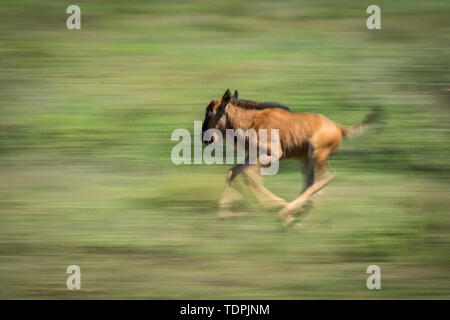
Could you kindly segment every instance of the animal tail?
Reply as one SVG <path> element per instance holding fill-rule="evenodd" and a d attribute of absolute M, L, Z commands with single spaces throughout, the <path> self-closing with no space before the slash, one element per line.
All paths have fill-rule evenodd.
<path fill-rule="evenodd" d="M 354 125 L 346 126 L 348 125 L 342 125 L 338 124 L 338 126 L 341 130 L 343 136 L 350 138 L 361 135 L 369 131 L 378 127 L 381 121 L 381 109 L 377 108 L 372 110 L 365 118 L 361 123 Z"/>

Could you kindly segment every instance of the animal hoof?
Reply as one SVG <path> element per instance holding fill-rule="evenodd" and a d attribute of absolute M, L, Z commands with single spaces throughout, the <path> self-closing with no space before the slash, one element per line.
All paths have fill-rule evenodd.
<path fill-rule="evenodd" d="M 290 215 L 289 215 L 283 219 L 283 226 L 286 227 L 290 225 L 294 220 L 295 219 L 294 216 Z"/>
<path fill-rule="evenodd" d="M 217 215 L 217 217 L 222 219 L 225 218 L 229 218 L 234 216 L 236 215 L 232 212 L 227 210 L 220 210 Z"/>
<path fill-rule="evenodd" d="M 278 214 L 281 219 L 284 220 L 289 216 L 291 215 L 291 210 L 292 210 L 289 205 L 290 204 L 286 204 L 283 208 Z"/>
<path fill-rule="evenodd" d="M 254 216 L 257 214 L 250 212 L 234 212 L 229 210 L 225 210 L 221 209 L 218 213 L 218 218 L 223 219 L 227 218 L 244 217 Z"/>

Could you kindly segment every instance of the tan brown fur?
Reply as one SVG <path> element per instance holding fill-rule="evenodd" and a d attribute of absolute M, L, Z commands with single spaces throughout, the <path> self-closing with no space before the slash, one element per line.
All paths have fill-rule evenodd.
<path fill-rule="evenodd" d="M 280 148 L 279 159 L 294 158 L 300 160 L 305 167 L 306 181 L 305 192 L 298 198 L 285 206 L 279 215 L 286 221 L 292 221 L 292 212 L 300 207 L 313 195 L 322 188 L 333 178 L 329 175 L 325 177 L 328 157 L 341 145 L 343 135 L 350 137 L 367 131 L 373 124 L 373 119 L 367 118 L 363 123 L 352 126 L 346 126 L 335 123 L 323 115 L 314 113 L 293 113 L 285 106 L 275 107 L 270 104 L 259 104 L 255 102 L 246 100 L 242 101 L 237 100 L 237 92 L 235 92 L 236 99 L 230 99 L 230 94 L 228 89 L 222 100 L 216 99 L 212 100 L 206 110 L 211 115 L 204 125 L 204 128 L 217 128 L 225 134 L 226 129 L 241 129 L 245 131 L 253 128 L 257 133 L 259 129 L 266 129 L 269 134 L 271 129 L 278 129 Z M 260 184 L 255 185 L 254 172 L 250 185 L 257 191 L 261 192 L 267 198 L 282 204 L 286 204 L 284 200 L 274 195 Z M 231 169 L 227 175 L 227 180 L 231 183 L 234 177 L 242 171 L 250 177 L 248 168 L 251 164 L 237 165 Z"/>
<path fill-rule="evenodd" d="M 279 133 L 282 155 L 280 159 L 291 158 L 296 158 L 303 161 L 308 150 L 308 143 L 312 144 L 315 150 L 315 157 L 318 161 L 317 166 L 322 167 L 326 161 L 330 153 L 337 149 L 341 143 L 344 130 L 342 127 L 321 114 L 307 113 L 292 113 L 285 110 L 276 108 L 259 110 L 257 109 L 244 109 L 237 106 L 231 101 L 227 107 L 226 118 L 217 124 L 216 128 L 220 130 L 224 133 L 226 129 L 241 129 L 245 131 L 249 129 L 267 129 L 269 133 L 271 129 L 278 129 Z M 214 100 L 213 109 L 215 113 L 222 100 Z"/>

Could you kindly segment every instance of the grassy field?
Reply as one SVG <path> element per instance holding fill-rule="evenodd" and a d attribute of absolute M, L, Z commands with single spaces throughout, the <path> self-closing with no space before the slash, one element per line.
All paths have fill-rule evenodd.
<path fill-rule="evenodd" d="M 373 2 L 337 1 L 175 1 L 81 1 L 82 30 L 66 30 L 66 7 L 74 2 L 57 0 L 40 1 L 2 0 L 0 12 L 0 299 L 214 299 L 384 299 L 401 298 L 425 299 L 450 298 L 450 134 L 449 118 L 450 86 L 450 34 L 448 1 L 376 1 L 382 12 L 382 30 L 366 29 L 366 8 Z M 223 191 L 227 165 L 174 165 L 169 156 L 176 143 L 170 140 L 171 131 L 178 128 L 193 130 L 193 120 L 203 120 L 204 109 L 212 97 L 220 98 L 226 88 L 239 89 L 241 98 L 284 103 L 296 111 L 319 112 L 344 125 L 359 122 L 373 106 L 384 109 L 382 130 L 353 140 L 346 140 L 329 163 L 337 177 L 325 190 L 301 228 L 283 228 L 275 212 L 258 206 L 253 198 L 241 202 L 237 208 L 254 216 L 229 219 L 217 219 L 217 205 Z M 282 162 L 279 174 L 264 178 L 269 189 L 290 201 L 297 196 L 303 183 L 298 163 Z M 81 266 L 82 290 L 66 290 L 66 267 L 73 264 Z M 368 290 L 366 268 L 373 263 L 381 267 L 382 290 Z"/>

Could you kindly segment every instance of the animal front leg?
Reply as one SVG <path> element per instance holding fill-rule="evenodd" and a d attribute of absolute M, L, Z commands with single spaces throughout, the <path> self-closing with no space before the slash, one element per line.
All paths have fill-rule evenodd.
<path fill-rule="evenodd" d="M 287 204 L 285 200 L 279 197 L 274 194 L 269 190 L 265 188 L 262 182 L 262 178 L 259 172 L 260 168 L 258 165 L 254 165 L 247 168 L 244 172 L 248 179 L 248 183 L 253 193 L 260 203 L 266 207 L 283 206 Z"/>
<path fill-rule="evenodd" d="M 235 201 L 243 199 L 243 197 L 239 191 L 227 184 L 224 192 L 222 198 L 219 203 L 219 207 L 218 216 L 222 218 L 235 216 L 240 214 L 237 214 L 231 211 L 229 207 Z"/>
<path fill-rule="evenodd" d="M 250 163 L 249 156 L 247 156 L 242 164 L 238 164 L 232 167 L 228 172 L 226 176 L 226 181 L 229 186 L 231 186 L 231 182 L 233 181 L 235 177 L 249 166 L 251 165 Z"/>
<path fill-rule="evenodd" d="M 219 217 L 229 217 L 233 216 L 240 215 L 232 212 L 229 208 L 231 204 L 235 201 L 243 199 L 241 193 L 231 186 L 231 183 L 237 175 L 245 169 L 249 164 L 248 158 L 246 158 L 244 163 L 236 165 L 228 171 L 226 178 L 226 185 L 224 193 L 222 198 L 219 203 L 219 214 L 218 212 Z"/>

